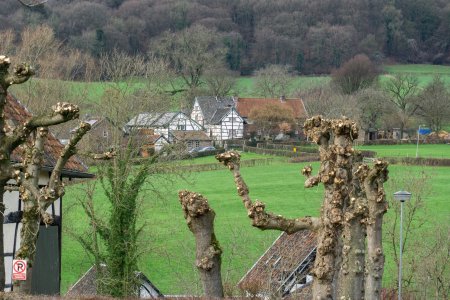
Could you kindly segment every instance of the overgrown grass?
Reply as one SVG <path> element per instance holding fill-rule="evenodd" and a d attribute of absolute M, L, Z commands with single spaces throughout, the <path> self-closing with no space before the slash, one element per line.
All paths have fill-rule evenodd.
<path fill-rule="evenodd" d="M 273 231 L 261 231 L 252 227 L 240 199 L 237 195 L 232 176 L 224 166 L 224 170 L 189 174 L 188 182 L 174 177 L 174 185 L 169 185 L 161 178 L 153 178 L 151 184 L 167 188 L 164 199 L 149 195 L 143 195 L 141 218 L 147 225 L 141 240 L 146 250 L 139 264 L 140 268 L 164 294 L 190 293 L 200 290 L 194 265 L 194 255 L 195 247 L 194 240 L 185 223 L 178 200 L 177 191 L 183 189 L 189 189 L 203 194 L 208 198 L 211 206 L 216 212 L 216 234 L 223 248 L 223 270 L 224 280 L 233 287 L 238 281 L 271 244 L 280 233 Z M 264 201 L 268 210 L 290 217 L 295 217 L 309 215 L 318 216 L 323 195 L 323 188 L 303 189 L 304 178 L 299 173 L 304 164 L 291 164 L 277 160 L 273 165 L 241 169 L 242 173 L 250 188 L 252 198 Z M 426 200 L 429 214 L 435 222 L 448 222 L 449 211 L 448 204 L 450 168 L 429 168 L 402 166 L 389 166 L 391 178 L 396 178 L 406 171 L 417 172 L 427 172 L 434 179 L 429 183 L 433 191 Z M 62 270 L 62 293 L 87 270 L 92 263 L 82 249 L 66 232 L 63 237 Z M 74 198 L 84 195 L 82 184 L 68 187 L 64 203 L 66 209 L 64 217 L 64 228 L 80 233 L 88 226 L 87 219 L 79 206 L 74 204 Z M 95 201 L 98 212 L 104 210 L 107 200 L 101 191 L 96 191 Z M 393 186 L 388 181 L 387 186 L 388 196 L 403 187 Z M 387 270 L 392 270 L 393 260 L 389 255 L 386 259 Z M 386 283 L 395 278 L 395 274 L 385 274 Z M 313 163 L 316 171 L 319 163 Z M 419 238 L 430 238 L 425 235 Z M 391 253 L 389 249 L 385 253 Z"/>

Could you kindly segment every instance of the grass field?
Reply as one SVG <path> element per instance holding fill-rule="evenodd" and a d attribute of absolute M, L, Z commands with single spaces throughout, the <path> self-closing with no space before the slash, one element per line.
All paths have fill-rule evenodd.
<path fill-rule="evenodd" d="M 140 268 L 163 293 L 170 294 L 197 292 L 199 288 L 197 276 L 194 266 L 194 240 L 185 223 L 177 197 L 177 190 L 188 189 L 201 193 L 207 197 L 216 213 L 216 234 L 224 250 L 222 270 L 225 282 L 232 286 L 239 280 L 280 233 L 269 231 L 263 232 L 252 227 L 241 202 L 236 193 L 232 177 L 229 171 L 225 169 L 221 171 L 214 171 L 190 174 L 187 182 L 174 178 L 174 185 L 167 188 L 164 199 L 160 199 L 150 196 L 143 197 L 141 212 L 141 219 L 148 225 L 141 239 L 146 251 L 139 264 Z M 242 173 L 250 188 L 252 198 L 266 202 L 268 210 L 290 217 L 295 217 L 308 215 L 318 216 L 323 192 L 322 187 L 305 190 L 303 186 L 304 179 L 299 172 L 305 164 L 291 164 L 281 161 L 275 161 L 272 165 L 241 169 Z M 89 267 L 92 263 L 79 245 L 67 233 L 68 229 L 80 233 L 87 227 L 86 218 L 80 208 L 75 203 L 74 198 L 83 195 L 82 185 L 76 185 L 68 188 L 64 204 L 65 209 L 62 263 L 62 290 L 63 294 Z M 430 183 L 433 192 L 426 198 L 428 213 L 433 216 L 433 222 L 448 223 L 450 186 L 447 181 L 450 176 L 450 168 L 426 168 L 395 165 L 390 167 L 390 178 L 396 178 L 408 171 L 414 173 L 425 172 L 434 178 Z M 98 190 L 95 199 L 98 211 L 105 207 L 106 200 L 103 194 Z M 391 181 L 386 184 L 388 195 L 404 187 L 393 185 Z M 387 270 L 393 270 L 392 257 L 387 256 Z M 385 281 L 393 280 L 394 274 L 386 274 Z M 163 184 L 160 178 L 154 178 L 153 183 Z M 201 158 L 206 163 L 212 158 Z M 318 162 L 312 165 L 317 170 Z M 405 260 L 409 259 L 406 252 Z M 391 253 L 388 248 L 385 253 Z"/>
<path fill-rule="evenodd" d="M 355 149 L 362 150 L 367 150 L 376 151 L 378 157 L 416 157 L 416 144 L 404 144 L 402 145 L 381 145 L 359 146 L 355 147 Z M 419 144 L 418 151 L 418 156 L 421 157 L 444 158 L 450 158 L 450 145 L 446 144 L 438 144 L 434 145 L 430 144 Z"/>
<path fill-rule="evenodd" d="M 383 67 L 388 74 L 380 76 L 383 82 L 390 74 L 401 73 L 408 73 L 418 77 L 421 87 L 432 81 L 433 76 L 440 74 L 445 83 L 450 84 L 450 66 L 424 65 L 419 64 L 415 65 L 407 64 L 409 65 L 388 65 Z M 70 93 L 74 96 L 84 95 L 83 98 L 87 104 L 92 103 L 97 103 L 100 98 L 108 87 L 108 84 L 97 82 L 91 82 L 87 83 L 81 82 L 71 82 L 67 85 L 72 89 Z M 330 76 L 324 75 L 319 76 L 299 76 L 295 77 L 290 89 L 292 96 L 295 92 L 309 88 L 322 85 L 330 81 Z M 256 90 L 254 77 L 247 76 L 245 77 L 238 77 L 235 87 L 232 92 L 242 97 L 256 97 L 260 96 Z M 13 93 L 21 94 L 26 93 L 27 85 L 17 85 L 12 88 Z M 131 86 L 139 87 L 143 86 L 143 81 L 137 80 Z M 41 80 L 34 78 L 31 82 Z"/>

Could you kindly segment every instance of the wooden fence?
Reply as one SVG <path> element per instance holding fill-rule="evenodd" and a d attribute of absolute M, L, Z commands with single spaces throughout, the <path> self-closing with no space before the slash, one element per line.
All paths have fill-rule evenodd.
<path fill-rule="evenodd" d="M 176 169 L 177 172 L 202 172 L 207 171 L 224 170 L 227 168 L 222 164 L 218 162 L 217 163 L 199 164 L 189 165 L 185 165 L 177 166 Z M 274 158 L 262 158 L 260 159 L 253 159 L 245 160 L 241 161 L 241 166 L 246 167 L 251 167 L 267 165 L 273 164 Z M 169 168 L 165 169 L 160 169 L 157 173 L 169 173 L 173 172 L 173 168 Z"/>

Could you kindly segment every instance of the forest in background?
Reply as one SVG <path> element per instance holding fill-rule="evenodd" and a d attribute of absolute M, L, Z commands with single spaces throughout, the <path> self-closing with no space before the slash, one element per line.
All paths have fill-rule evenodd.
<path fill-rule="evenodd" d="M 450 64 L 450 3 L 446 0 L 281 0 L 274 1 L 264 0 L 102 0 L 89 1 L 75 0 L 50 0 L 41 6 L 25 10 L 16 0 L 3 0 L 0 15 L 0 31 L 11 29 L 18 33 L 28 26 L 47 24 L 53 28 L 57 39 L 62 41 L 66 46 L 80 50 L 95 57 L 115 49 L 132 54 L 146 54 L 154 50 L 167 32 L 178 32 L 195 25 L 201 25 L 216 32 L 225 48 L 222 54 L 228 68 L 243 75 L 248 75 L 269 64 L 289 65 L 300 74 L 319 74 L 328 73 L 358 53 L 364 53 L 374 61 L 392 61 L 396 62 Z"/>

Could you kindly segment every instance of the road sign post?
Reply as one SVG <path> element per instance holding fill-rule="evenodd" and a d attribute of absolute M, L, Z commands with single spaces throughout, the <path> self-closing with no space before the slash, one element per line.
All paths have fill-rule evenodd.
<path fill-rule="evenodd" d="M 26 280 L 27 263 L 26 260 L 13 260 L 13 267 L 12 280 Z"/>

